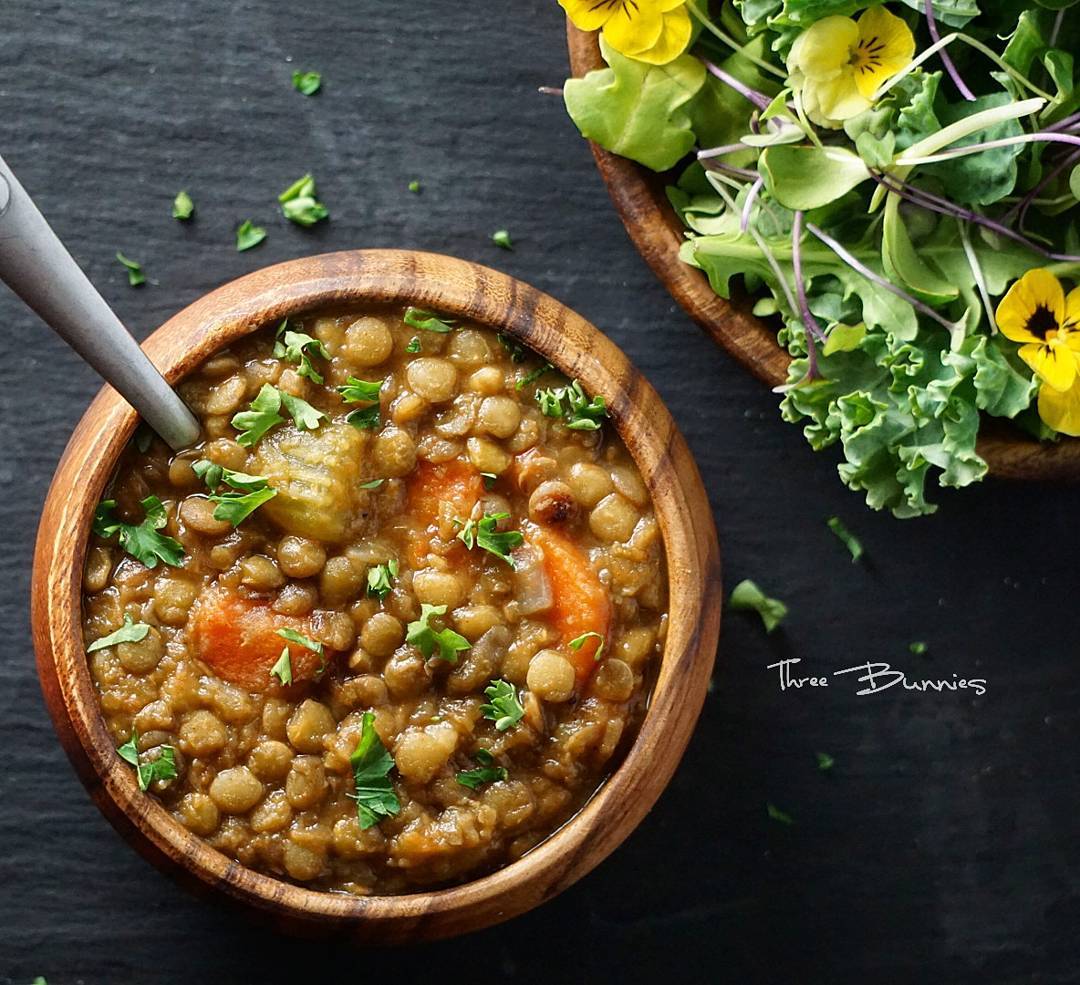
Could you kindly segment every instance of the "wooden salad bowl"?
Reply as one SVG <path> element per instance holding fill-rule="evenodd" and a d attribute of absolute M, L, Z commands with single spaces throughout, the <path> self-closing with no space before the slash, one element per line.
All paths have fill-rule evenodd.
<path fill-rule="evenodd" d="M 120 760 L 103 721 L 87 663 L 81 626 L 81 581 L 92 514 L 137 423 L 136 412 L 108 385 L 101 390 L 76 428 L 52 481 L 39 526 L 32 582 L 33 637 L 44 696 L 62 744 L 90 794 L 119 832 L 149 859 L 196 889 L 232 899 L 293 932 L 334 934 L 382 944 L 443 937 L 487 926 L 526 911 L 573 884 L 618 846 L 650 810 L 674 772 L 700 712 L 711 675 L 719 633 L 721 598 L 719 546 L 708 500 L 691 454 L 660 397 L 616 346 L 587 321 L 551 297 L 490 268 L 438 255 L 392 250 L 339 252 L 296 260 L 257 271 L 217 289 L 172 317 L 145 342 L 145 352 L 174 385 L 217 350 L 268 324 L 301 312 L 346 304 L 412 303 L 507 332 L 607 401 L 614 423 L 650 490 L 663 535 L 670 586 L 670 615 L 665 645 L 648 711 L 624 759 L 581 811 L 541 845 L 503 869 L 458 887 L 400 896 L 355 897 L 310 890 L 253 871 L 224 856 L 172 818 L 159 801 L 139 790 L 134 771 Z"/>
<path fill-rule="evenodd" d="M 659 174 L 591 143 L 594 159 L 620 217 L 635 247 L 681 307 L 722 347 L 761 381 L 772 387 L 785 383 L 790 356 L 776 341 L 776 328 L 751 313 L 753 299 L 739 295 L 728 301 L 714 293 L 704 273 L 680 260 L 678 251 L 685 238 L 685 227 L 667 198 L 665 188 L 676 180 L 673 174 Z M 1003 420 L 983 418 L 976 450 L 986 459 L 993 475 L 1002 478 L 1032 480 L 1080 480 L 1080 440 L 1065 438 L 1055 443 L 1040 443 Z M 567 32 L 571 75 L 579 78 L 593 70 L 606 67 L 600 52 L 597 32 L 582 32 L 567 21 Z"/>

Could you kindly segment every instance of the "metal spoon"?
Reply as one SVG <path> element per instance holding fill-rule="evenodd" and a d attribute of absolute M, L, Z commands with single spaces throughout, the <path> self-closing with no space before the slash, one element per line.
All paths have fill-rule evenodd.
<path fill-rule="evenodd" d="M 176 451 L 195 442 L 199 434 L 199 423 L 152 363 L 70 255 L 5 162 L 0 157 L 0 278 L 93 368 L 127 400 L 157 434 Z"/>

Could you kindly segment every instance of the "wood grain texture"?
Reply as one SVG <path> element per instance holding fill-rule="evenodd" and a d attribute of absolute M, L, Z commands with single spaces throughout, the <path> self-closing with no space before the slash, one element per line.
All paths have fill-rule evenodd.
<path fill-rule="evenodd" d="M 40 524 L 33 571 L 32 628 L 45 699 L 64 747 L 94 799 L 118 829 L 146 856 L 196 888 L 222 893 L 261 912 L 285 929 L 310 933 L 337 933 L 384 943 L 446 936 L 496 923 L 539 904 L 580 878 L 613 850 L 644 817 L 674 772 L 700 711 L 709 682 L 719 631 L 721 590 L 717 537 L 706 495 L 688 449 L 660 398 L 615 346 L 585 320 L 550 297 L 507 276 L 478 265 L 433 254 L 375 250 L 320 255 L 263 269 L 223 286 L 177 314 L 149 338 L 143 347 L 170 382 L 176 382 L 224 345 L 280 318 L 332 305 L 411 302 L 509 332 L 608 401 L 615 424 L 650 489 L 664 537 L 670 585 L 670 618 L 666 644 L 648 713 L 627 758 L 580 813 L 549 840 L 516 863 L 485 878 L 452 889 L 399 897 L 360 898 L 310 891 L 256 873 L 223 856 L 174 820 L 155 799 L 139 791 L 133 771 L 119 760 L 100 715 L 83 648 L 80 613 L 81 574 L 92 513 L 135 426 L 136 415 L 109 386 L 101 390 L 74 433 L 53 479 Z"/>
<path fill-rule="evenodd" d="M 730 302 L 715 294 L 703 273 L 679 260 L 679 249 L 686 229 L 665 195 L 665 186 L 673 181 L 671 174 L 658 174 L 590 143 L 596 164 L 622 221 L 636 248 L 676 301 L 699 326 L 757 378 L 771 387 L 785 383 L 790 356 L 777 344 L 775 328 L 751 313 L 752 299 L 738 294 Z M 992 473 L 1001 478 L 1021 480 L 1080 480 L 1080 440 L 1066 438 L 1055 444 L 1038 443 L 1000 419 L 983 419 L 977 450 L 986 459 Z M 595 32 L 581 32 L 567 20 L 567 38 L 572 76 L 580 77 L 593 70 L 605 67 Z"/>

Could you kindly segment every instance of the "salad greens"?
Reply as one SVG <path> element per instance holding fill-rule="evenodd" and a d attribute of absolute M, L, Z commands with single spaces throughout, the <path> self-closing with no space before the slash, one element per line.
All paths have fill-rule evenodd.
<path fill-rule="evenodd" d="M 893 0 L 694 0 L 686 5 L 695 26 L 686 46 L 662 63 L 614 49 L 606 29 L 599 43 L 606 67 L 565 83 L 564 104 L 582 135 L 655 171 L 674 170 L 666 193 L 686 229 L 680 258 L 703 272 L 715 292 L 726 299 L 742 288 L 755 298 L 754 314 L 776 320 L 779 342 L 793 357 L 781 394 L 781 417 L 800 426 L 813 449 L 838 448 L 840 478 L 872 506 L 905 518 L 934 512 L 927 483 L 960 488 L 983 478 L 988 468 L 976 445 L 984 416 L 1011 419 L 1037 439 L 1080 432 L 1080 326 L 1058 286 L 1023 307 L 1031 272 L 1044 267 L 1055 283 L 1080 281 L 1080 83 L 1072 54 L 1080 43 L 1080 21 L 1070 0 Z M 537 394 L 545 413 L 558 412 L 554 399 Z M 1053 360 L 1070 364 L 1055 377 Z"/>

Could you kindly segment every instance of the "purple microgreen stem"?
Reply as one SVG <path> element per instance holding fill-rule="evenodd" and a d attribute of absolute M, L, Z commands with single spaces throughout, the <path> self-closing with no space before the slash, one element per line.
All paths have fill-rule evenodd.
<path fill-rule="evenodd" d="M 697 151 L 697 156 L 698 160 L 703 160 L 718 157 L 737 152 L 748 150 L 748 146 L 742 143 L 734 143 L 736 144 L 722 145 Z"/>
<path fill-rule="evenodd" d="M 740 229 L 743 233 L 747 232 L 754 204 L 758 196 L 764 185 L 764 179 L 760 177 L 752 184 L 747 194 L 741 214 L 740 221 Z"/>
<path fill-rule="evenodd" d="M 992 332 L 997 330 L 993 307 L 991 303 L 983 271 L 971 242 L 967 226 L 961 222 L 957 222 L 958 227 L 964 251 L 975 282 Z"/>
<path fill-rule="evenodd" d="M 561 87 L 542 86 L 538 87 L 538 92 L 544 95 L 563 96 L 564 91 Z"/>
<path fill-rule="evenodd" d="M 702 61 L 708 71 L 757 107 L 759 111 L 764 111 L 772 102 L 771 98 L 747 85 L 709 60 Z"/>
<path fill-rule="evenodd" d="M 759 176 L 757 171 L 724 164 L 714 159 L 706 159 L 701 162 L 704 168 L 708 170 L 714 170 L 720 173 L 746 180 L 752 181 L 756 180 Z"/>
<path fill-rule="evenodd" d="M 954 84 L 965 100 L 974 101 L 975 97 L 958 72 L 946 48 L 942 47 L 940 54 L 941 61 Z M 933 42 L 937 43 L 941 40 L 933 9 L 933 0 L 925 0 L 925 15 L 929 31 Z"/>
<path fill-rule="evenodd" d="M 811 311 L 809 307 L 806 290 L 806 285 L 802 268 L 801 245 L 804 229 L 804 214 L 801 210 L 794 213 L 794 220 L 792 228 L 792 262 L 797 300 L 799 313 L 806 329 L 807 336 L 816 335 L 820 340 L 825 341 L 825 334 Z"/>
<path fill-rule="evenodd" d="M 1062 143 L 1080 147 L 1080 136 L 1054 132 L 1040 131 L 1035 133 L 1023 134 L 944 150 L 939 153 L 920 156 L 908 156 L 902 153 L 896 160 L 896 165 L 902 167 L 932 164 L 995 149 L 1015 146 L 1032 143 Z"/>

